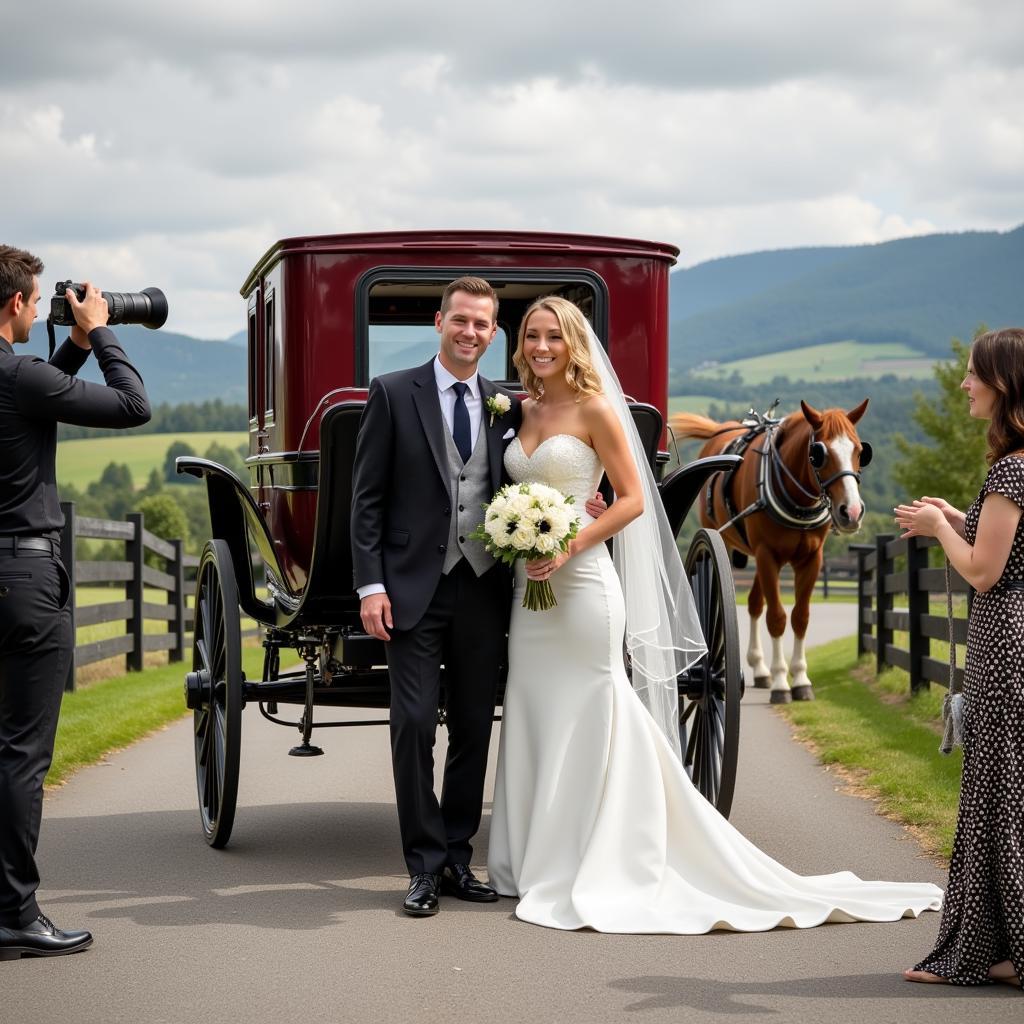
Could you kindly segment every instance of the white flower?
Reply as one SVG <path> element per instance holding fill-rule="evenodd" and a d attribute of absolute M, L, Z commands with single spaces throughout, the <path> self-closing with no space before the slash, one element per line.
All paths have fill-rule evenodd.
<path fill-rule="evenodd" d="M 490 414 L 490 421 L 489 425 L 493 426 L 495 417 L 504 415 L 510 411 L 511 407 L 511 401 L 509 396 L 499 393 L 485 400 L 485 405 Z"/>
<path fill-rule="evenodd" d="M 535 550 L 542 554 L 552 554 L 558 549 L 558 543 L 551 533 L 537 535 L 535 546 Z"/>
<path fill-rule="evenodd" d="M 533 549 L 537 539 L 537 533 L 528 526 L 518 526 L 508 539 L 511 546 L 520 551 L 529 551 Z"/>

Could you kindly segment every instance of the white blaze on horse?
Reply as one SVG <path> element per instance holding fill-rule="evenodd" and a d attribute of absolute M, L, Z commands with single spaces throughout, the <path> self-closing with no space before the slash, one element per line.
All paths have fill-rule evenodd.
<path fill-rule="evenodd" d="M 748 600 L 751 633 L 746 660 L 753 670 L 755 686 L 771 688 L 771 703 L 813 699 L 812 683 L 807 674 L 805 646 L 811 596 L 822 564 L 824 542 L 831 527 L 848 534 L 858 530 L 865 510 L 859 489 L 860 471 L 871 459 L 871 445 L 860 440 L 855 427 L 869 404 L 867 399 L 849 412 L 836 408 L 819 411 L 802 401 L 800 411 L 781 419 L 752 412 L 746 420 L 720 423 L 696 414 L 676 414 L 670 425 L 677 437 L 708 438 L 700 457 L 726 453 L 742 455 L 743 462 L 732 472 L 712 476 L 700 505 L 702 526 L 719 529 L 739 568 L 746 564 L 746 556 L 754 556 L 757 570 Z M 782 649 L 786 618 L 779 583 L 780 568 L 789 563 L 794 571 L 794 604 L 790 620 L 795 638 L 791 660 L 788 666 Z M 767 601 L 767 627 L 772 640 L 771 666 L 765 663 L 758 627 Z M 786 676 L 792 670 L 792 690 Z"/>

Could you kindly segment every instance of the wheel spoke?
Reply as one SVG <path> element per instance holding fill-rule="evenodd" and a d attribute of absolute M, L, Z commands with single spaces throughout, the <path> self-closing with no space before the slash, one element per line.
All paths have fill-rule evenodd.
<path fill-rule="evenodd" d="M 691 731 L 688 740 L 684 763 L 693 770 L 694 764 L 694 753 L 700 730 L 700 715 L 698 713 L 691 727 Z M 696 702 L 692 705 L 696 708 Z"/>

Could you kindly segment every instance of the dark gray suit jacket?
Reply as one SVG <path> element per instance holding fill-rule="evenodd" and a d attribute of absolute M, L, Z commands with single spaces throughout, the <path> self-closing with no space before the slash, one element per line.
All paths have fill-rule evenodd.
<path fill-rule="evenodd" d="M 432 360 L 419 368 L 386 374 L 372 380 L 358 435 L 353 477 L 351 532 L 355 588 L 382 581 L 390 599 L 395 627 L 403 631 L 415 625 L 425 612 L 437 586 L 444 564 L 452 511 L 444 423 Z M 480 376 L 479 380 L 483 401 L 501 392 L 511 398 L 512 410 L 491 420 L 490 412 L 483 408 L 481 428 L 485 432 L 493 493 L 503 484 L 504 434 L 520 427 L 522 411 L 516 396 Z"/>

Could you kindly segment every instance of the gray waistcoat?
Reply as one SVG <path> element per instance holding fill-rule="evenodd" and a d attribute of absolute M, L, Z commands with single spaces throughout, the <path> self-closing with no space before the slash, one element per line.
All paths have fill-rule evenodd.
<path fill-rule="evenodd" d="M 452 511 L 449 535 L 443 573 L 447 575 L 463 556 L 478 576 L 494 566 L 496 560 L 486 551 L 483 542 L 469 539 L 469 535 L 483 520 L 483 505 L 492 499 L 485 424 L 481 422 L 476 443 L 468 462 L 464 464 L 449 430 L 444 430 L 450 475 L 449 480 L 452 503 Z"/>

